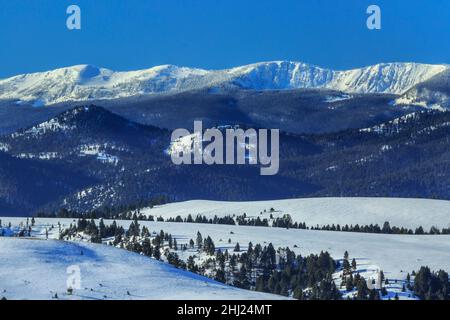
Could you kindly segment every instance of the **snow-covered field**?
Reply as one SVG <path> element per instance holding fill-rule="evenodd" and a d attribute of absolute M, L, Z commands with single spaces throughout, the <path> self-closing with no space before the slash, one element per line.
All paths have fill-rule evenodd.
<path fill-rule="evenodd" d="M 351 259 L 355 258 L 357 262 L 357 271 L 367 278 L 376 277 L 377 271 L 382 270 L 387 278 L 399 282 L 391 286 L 391 299 L 394 291 L 402 297 L 401 286 L 407 274 L 418 270 L 422 266 L 427 266 L 436 271 L 440 269 L 449 270 L 450 266 L 450 235 L 395 235 L 323 231 L 261 227 L 201 224 L 140 221 L 141 226 L 146 225 L 150 231 L 158 232 L 162 230 L 171 234 L 177 240 L 178 244 L 188 243 L 191 238 L 195 241 L 198 230 L 205 237 L 209 235 L 213 239 L 215 246 L 223 251 L 227 248 L 231 253 L 238 242 L 242 250 L 246 250 L 248 243 L 267 245 L 271 242 L 275 248 L 282 247 L 288 247 L 298 254 L 305 255 L 322 251 L 328 251 L 334 259 L 342 259 L 344 252 L 348 251 Z M 45 228 L 49 229 L 49 238 L 58 238 L 58 222 L 62 223 L 62 228 L 77 221 L 72 219 L 59 219 L 37 218 L 35 227 L 32 236 L 43 238 L 45 234 Z M 2 218 L 3 226 L 10 222 L 14 225 L 25 222 L 26 218 Z M 189 249 L 185 251 L 176 251 L 183 260 L 196 253 Z M 3 259 L 0 264 L 0 273 L 3 277 L 5 267 L 9 268 L 13 264 L 6 265 Z M 127 228 L 131 221 L 120 220 L 116 223 Z M 109 255 L 110 250 L 118 250 L 105 246 L 105 253 L 97 253 L 103 255 Z M 102 273 L 98 273 L 91 278 L 103 279 Z M 129 263 L 119 268 L 132 268 Z M 125 260 L 134 264 L 134 260 L 127 257 Z M 0 239 L 0 246 L 4 246 L 2 237 Z M 20 247 L 17 243 L 17 251 L 20 252 Z M 19 259 L 13 263 L 21 264 Z M 105 220 L 106 225 L 112 221 Z M 55 227 L 50 230 L 51 224 Z"/>
<path fill-rule="evenodd" d="M 306 198 L 304 199 L 294 199 L 267 201 L 239 202 L 229 202 L 198 200 L 174 203 L 147 209 L 141 210 L 142 213 L 157 217 L 161 216 L 165 218 L 180 216 L 184 218 L 190 213 L 194 218 L 198 214 L 209 217 L 231 215 L 241 215 L 245 213 L 250 217 L 268 218 L 271 213 L 275 217 L 290 214 L 295 222 L 304 222 L 309 226 L 332 224 L 349 225 L 361 225 L 378 224 L 382 226 L 385 221 L 389 221 L 391 226 L 404 227 L 413 229 L 420 226 L 427 230 L 432 226 L 436 226 L 440 228 L 446 228 L 450 226 L 450 201 L 421 199 L 381 198 Z M 275 212 L 269 212 L 272 207 Z"/>
<path fill-rule="evenodd" d="M 60 298 L 86 298 L 137 299 L 184 298 L 213 299 L 229 299 L 274 298 L 256 293 L 231 288 L 202 277 L 178 270 L 155 260 L 105 245 L 98 245 L 87 243 L 0 238 L 0 295 L 12 298 L 51 298 L 57 291 Z M 275 248 L 286 247 L 303 256 L 328 251 L 334 259 L 340 260 L 348 250 L 351 259 L 356 258 L 357 271 L 367 279 L 375 279 L 380 269 L 392 281 L 387 287 L 391 299 L 396 292 L 401 298 L 411 298 L 409 292 L 400 292 L 407 274 L 419 270 L 421 266 L 429 266 L 431 270 L 450 270 L 450 235 L 398 235 L 324 231 L 229 225 L 139 221 L 140 225 L 145 226 L 152 232 L 164 231 L 173 235 L 179 245 L 188 243 L 191 238 L 195 241 L 198 230 L 204 238 L 211 236 L 216 248 L 232 252 L 237 242 L 246 251 L 248 243 L 267 245 L 271 242 Z M 305 222 L 309 225 L 342 224 L 381 224 L 388 220 L 392 226 L 414 228 L 420 225 L 426 229 L 432 226 L 448 227 L 450 220 L 450 202 L 434 200 L 370 198 L 318 198 L 252 202 L 234 202 L 192 201 L 170 204 L 140 211 L 146 214 L 164 218 L 199 214 L 207 216 L 241 215 L 245 213 L 250 217 L 274 217 L 290 214 L 295 221 Z M 62 230 L 75 223 L 75 219 L 37 218 L 31 236 L 36 239 L 45 239 L 46 229 L 50 239 L 59 239 L 59 222 Z M 73 264 L 81 265 L 83 281 L 82 288 L 69 297 L 66 293 L 66 267 Z M 1 217 L 3 228 L 10 223 L 19 231 L 19 225 L 26 226 L 26 218 L 9 218 Z M 191 255 L 199 255 L 194 248 L 176 252 L 184 262 Z M 132 221 L 120 220 L 116 222 L 127 229 Z M 339 273 L 335 273 L 336 284 L 340 284 Z M 113 222 L 106 220 L 105 225 Z"/>
<path fill-rule="evenodd" d="M 154 222 L 140 222 L 152 231 L 164 231 L 172 234 L 177 240 L 179 244 L 186 243 L 191 239 L 195 240 L 197 231 L 201 232 L 204 237 L 211 236 L 217 248 L 232 250 L 238 241 L 242 250 L 246 250 L 247 246 L 250 241 L 254 244 L 260 243 L 262 245 L 272 243 L 275 248 L 287 246 L 298 254 L 306 255 L 323 251 L 327 251 L 336 259 L 342 259 L 345 251 L 349 252 L 351 258 L 356 258 L 360 269 L 377 268 L 382 269 L 388 278 L 405 279 L 407 272 L 420 269 L 420 266 L 427 265 L 433 270 L 450 269 L 450 235 L 429 236 L 425 235 L 393 235 L 322 231 L 258 227 L 201 224 Z M 121 225 L 128 226 L 130 221 L 120 221 Z M 232 243 L 227 243 L 230 238 Z"/>
<path fill-rule="evenodd" d="M 83 242 L 67 242 L 55 240 L 49 240 L 14 238 L 0 238 L 0 296 L 9 299 L 54 299 L 56 293 L 58 299 L 212 299 L 280 299 L 284 297 L 233 288 L 198 275 L 177 269 L 165 263 L 121 249 L 99 244 L 94 244 Z M 76 274 L 68 274 L 70 265 L 80 269 L 81 286 L 70 295 L 67 290 L 67 280 Z"/>

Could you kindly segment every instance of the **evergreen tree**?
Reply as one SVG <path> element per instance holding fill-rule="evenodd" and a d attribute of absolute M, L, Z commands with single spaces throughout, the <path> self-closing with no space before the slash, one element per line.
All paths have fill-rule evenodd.
<path fill-rule="evenodd" d="M 382 229 L 382 232 L 386 234 L 387 234 L 391 233 L 391 229 L 390 225 L 388 221 L 384 222 Z"/>
<path fill-rule="evenodd" d="M 260 276 L 256 279 L 256 283 L 255 290 L 260 292 L 264 292 L 266 291 L 266 287 L 264 279 L 264 277 Z M 295 297 L 295 296 L 293 297 L 297 299 L 299 299 Z"/>
<path fill-rule="evenodd" d="M 202 248 L 203 240 L 202 236 L 200 232 L 197 232 L 197 236 L 196 243 L 199 250 Z"/>
<path fill-rule="evenodd" d="M 355 270 L 357 269 L 357 264 L 355 258 L 353 258 L 352 261 L 352 269 Z"/>
<path fill-rule="evenodd" d="M 345 259 L 343 262 L 343 270 L 347 272 L 347 273 L 350 272 L 351 268 L 351 266 L 349 262 L 347 262 L 349 261 Z"/>
<path fill-rule="evenodd" d="M 100 218 L 99 223 L 99 234 L 100 238 L 105 238 L 106 236 L 106 228 L 104 223 L 103 218 Z"/>
<path fill-rule="evenodd" d="M 360 300 L 367 300 L 369 292 L 365 279 L 361 277 L 358 282 L 357 287 L 357 299 Z"/>
<path fill-rule="evenodd" d="M 192 272 L 196 273 L 198 272 L 198 268 L 193 257 L 191 256 L 189 256 L 187 263 L 187 269 Z"/>
<path fill-rule="evenodd" d="M 348 251 L 345 251 L 344 256 L 344 260 L 348 260 L 349 256 Z"/>
<path fill-rule="evenodd" d="M 369 300 L 380 300 L 379 292 L 376 290 L 369 290 Z"/>
<path fill-rule="evenodd" d="M 160 254 L 160 249 L 159 245 L 158 245 L 154 247 L 153 252 L 153 257 L 158 260 L 160 260 L 161 252 Z"/>
<path fill-rule="evenodd" d="M 226 283 L 225 273 L 223 269 L 217 269 L 216 272 L 214 279 L 217 281 L 224 283 Z"/>
<path fill-rule="evenodd" d="M 354 287 L 353 280 L 353 276 L 350 274 L 346 279 L 345 283 L 346 287 L 347 292 L 348 291 L 352 291 Z"/>

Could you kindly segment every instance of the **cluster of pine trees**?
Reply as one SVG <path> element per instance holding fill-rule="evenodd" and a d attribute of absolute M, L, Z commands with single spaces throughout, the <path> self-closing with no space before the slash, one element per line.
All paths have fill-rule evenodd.
<path fill-rule="evenodd" d="M 332 280 L 332 275 L 336 269 L 337 265 L 327 252 L 322 252 L 318 255 L 311 255 L 306 257 L 298 256 L 288 248 L 280 248 L 276 251 L 272 244 L 263 247 L 259 244 L 253 245 L 250 241 L 246 251 L 242 251 L 238 242 L 233 251 L 209 250 L 202 244 L 202 236 L 198 232 L 196 244 L 199 251 L 207 252 L 211 257 L 201 265 L 196 264 L 193 256 L 189 257 L 187 264 L 189 271 L 211 276 L 216 280 L 240 288 L 288 296 L 292 296 L 297 299 L 340 299 L 341 295 Z M 211 238 L 207 236 L 206 240 L 213 245 Z M 194 246 L 193 240 L 190 247 Z"/>
<path fill-rule="evenodd" d="M 107 227 L 101 218 L 97 226 L 94 219 L 82 219 L 78 220 L 77 225 L 70 225 L 68 229 L 62 231 L 60 235 L 61 239 L 70 239 L 81 233 L 91 236 L 91 242 L 100 242 L 104 239 L 112 238 L 107 243 L 124 249 L 142 254 L 160 260 L 164 257 L 167 262 L 178 268 L 185 269 L 203 275 L 211 277 L 218 281 L 242 288 L 295 297 L 299 299 L 339 299 L 340 295 L 331 277 L 332 273 L 336 270 L 337 265 L 327 252 L 322 252 L 318 255 L 311 255 L 307 257 L 297 256 L 288 248 L 275 249 L 272 244 L 263 247 L 259 244 L 254 245 L 250 242 L 246 251 L 242 252 L 238 242 L 232 252 L 218 250 L 210 236 L 203 237 L 199 231 L 195 240 L 191 239 L 188 244 L 178 245 L 177 240 L 162 230 L 158 233 L 149 231 L 145 226 L 141 227 L 137 219 L 133 220 L 126 231 L 114 221 Z M 207 259 L 201 264 L 196 261 L 196 255 L 189 257 L 186 262 L 179 258 L 177 251 L 180 250 L 184 251 L 188 249 L 197 249 L 197 253 L 206 255 Z"/>
<path fill-rule="evenodd" d="M 355 272 L 357 268 L 357 264 L 355 259 L 353 258 L 351 262 L 349 260 L 349 255 L 347 251 L 345 251 L 342 266 L 342 271 L 341 288 L 344 288 L 348 292 L 356 291 L 356 296 L 355 294 L 354 299 L 359 300 L 380 300 L 380 294 L 384 297 L 387 293 L 386 288 L 379 288 L 369 289 L 366 279 L 359 274 Z M 384 275 L 382 271 L 380 271 L 380 282 L 384 281 Z"/>
<path fill-rule="evenodd" d="M 60 232 L 60 239 L 70 239 L 75 236 L 79 233 L 83 233 L 88 236 L 90 236 L 91 242 L 97 243 L 101 243 L 103 239 L 113 237 L 119 237 L 125 234 L 125 231 L 123 227 L 117 225 L 116 221 L 114 221 L 109 225 L 105 225 L 105 224 L 102 218 L 99 220 L 98 227 L 94 219 L 88 219 L 82 218 L 78 220 L 76 225 L 70 224 L 69 228 L 65 229 Z M 133 223 L 129 226 L 132 228 Z"/>
<path fill-rule="evenodd" d="M 418 272 L 413 273 L 414 277 L 414 284 L 413 286 L 414 294 L 423 300 L 450 300 L 450 289 L 449 274 L 441 269 L 437 272 L 432 272 L 429 267 L 421 267 Z"/>
<path fill-rule="evenodd" d="M 332 275 L 336 270 L 337 265 L 327 252 L 322 252 L 318 255 L 310 255 L 304 258 L 300 255 L 296 256 L 294 252 L 286 248 L 283 255 L 280 258 L 277 268 L 271 272 L 269 276 L 264 272 L 256 279 L 256 290 L 266 292 L 270 292 L 275 294 L 290 295 L 297 299 L 306 300 L 336 300 L 341 299 L 341 295 L 332 278 Z"/>
<path fill-rule="evenodd" d="M 231 225 L 235 225 L 236 223 L 232 216 L 217 217 L 216 214 L 213 218 L 209 218 L 209 219 L 205 216 L 197 215 L 195 219 L 193 218 L 191 214 L 189 214 L 186 218 L 182 219 L 180 215 L 174 218 L 170 218 L 166 219 L 166 222 L 178 222 L 193 223 L 214 224 Z M 164 220 L 161 216 L 160 219 Z"/>

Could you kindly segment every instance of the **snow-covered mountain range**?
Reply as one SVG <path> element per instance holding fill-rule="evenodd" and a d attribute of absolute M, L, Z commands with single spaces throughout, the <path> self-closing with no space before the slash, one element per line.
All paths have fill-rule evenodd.
<path fill-rule="evenodd" d="M 449 69 L 447 65 L 434 65 L 414 63 L 385 63 L 352 70 L 337 71 L 299 62 L 281 61 L 259 63 L 222 70 L 207 70 L 166 65 L 136 71 L 120 72 L 88 65 L 80 65 L 43 72 L 19 75 L 6 79 L 0 80 L 0 100 L 14 100 L 17 104 L 30 103 L 36 106 L 46 105 L 71 101 L 82 101 L 104 99 L 112 99 L 161 93 L 171 93 L 205 88 L 222 89 L 275 90 L 285 89 L 318 88 L 336 90 L 351 93 L 384 93 L 401 94 Z"/>

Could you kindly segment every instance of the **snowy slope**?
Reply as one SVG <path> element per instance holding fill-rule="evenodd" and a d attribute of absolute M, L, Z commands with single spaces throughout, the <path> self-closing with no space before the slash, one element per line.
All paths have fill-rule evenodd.
<path fill-rule="evenodd" d="M 342 259 L 343 255 L 346 250 L 357 260 L 361 271 L 369 267 L 382 269 L 389 278 L 405 279 L 407 272 L 418 269 L 423 265 L 428 265 L 432 270 L 449 269 L 450 263 L 450 235 L 393 235 L 322 231 L 274 228 L 183 223 L 140 222 L 152 231 L 163 230 L 172 234 L 179 244 L 186 243 L 191 239 L 196 239 L 197 230 L 204 236 L 211 236 L 217 248 L 226 249 L 232 252 L 237 241 L 241 246 L 241 250 L 246 250 L 249 243 L 265 245 L 272 243 L 275 248 L 287 246 L 298 254 L 307 255 L 311 253 L 317 254 L 321 251 L 327 251 L 336 259 Z M 121 221 L 122 225 L 129 226 L 130 221 Z M 230 238 L 232 243 L 227 243 Z M 192 253 L 186 252 L 187 256 Z"/>
<path fill-rule="evenodd" d="M 20 75 L 0 81 L 0 99 L 16 100 L 18 104 L 25 102 L 32 103 L 36 106 L 71 101 L 83 101 L 101 99 L 112 99 L 140 95 L 175 92 L 203 88 L 235 88 L 265 90 L 270 89 L 322 88 L 360 93 L 390 93 L 401 94 L 420 82 L 425 81 L 447 69 L 445 65 L 432 65 L 412 63 L 385 63 L 362 68 L 344 71 L 335 71 L 299 62 L 283 61 L 258 63 L 224 70 L 206 70 L 164 65 L 142 70 L 126 72 L 118 72 L 89 65 L 80 65 L 43 72 Z"/>
<path fill-rule="evenodd" d="M 399 94 L 418 83 L 422 82 L 447 69 L 447 67 L 442 65 L 432 65 L 412 63 L 384 63 L 357 69 L 338 71 L 323 68 L 298 62 L 279 61 L 279 62 L 260 63 L 233 69 L 230 72 L 239 74 L 236 81 L 243 87 L 249 89 L 284 89 L 307 88 L 323 88 L 347 92 L 364 93 L 390 93 Z"/>
<path fill-rule="evenodd" d="M 446 71 L 440 73 L 426 81 L 420 83 L 414 86 L 401 96 L 395 100 L 395 105 L 414 105 L 441 110 L 450 109 L 450 71 L 448 68 Z"/>
<path fill-rule="evenodd" d="M 204 238 L 209 235 L 214 241 L 216 248 L 233 252 L 236 242 L 240 244 L 241 250 L 246 251 L 248 243 L 267 245 L 271 242 L 275 248 L 288 247 L 295 252 L 304 256 L 312 253 L 317 254 L 323 251 L 328 251 L 334 259 L 342 259 L 344 252 L 348 251 L 351 259 L 355 258 L 358 266 L 358 271 L 367 278 L 376 274 L 377 270 L 382 270 L 388 279 L 404 281 L 407 274 L 425 265 L 429 266 L 432 270 L 449 269 L 450 263 L 450 235 L 396 235 L 322 231 L 261 227 L 220 225 L 185 223 L 175 223 L 140 221 L 141 226 L 146 226 L 151 232 L 163 230 L 171 234 L 177 241 L 179 245 L 188 243 L 191 238 L 195 240 L 198 230 Z M 71 219 L 59 219 L 37 218 L 35 232 L 31 235 L 43 238 L 43 228 L 61 222 L 63 228 L 75 222 Z M 4 225 L 10 221 L 14 225 L 25 222 L 26 218 L 2 218 Z M 196 253 L 189 249 L 185 251 L 176 251 L 183 260 Z M 127 229 L 132 221 L 119 220 L 117 223 Z M 58 238 L 58 228 L 53 228 L 50 232 L 50 238 Z M 108 251 L 115 249 L 107 247 L 102 255 L 115 251 Z M 136 261 L 126 256 L 131 265 Z M 0 245 L 3 249 L 4 240 L 0 237 Z M 0 281 L 3 274 L 3 269 L 0 269 Z M 97 246 L 82 243 L 81 246 Z M 17 252 L 20 252 L 20 246 L 17 246 Z M 106 225 L 112 221 L 105 221 Z M 5 268 L 3 262 L 1 268 Z M 133 287 L 136 282 L 132 282 Z"/>
<path fill-rule="evenodd" d="M 412 228 L 423 226 L 427 231 L 432 225 L 441 228 L 450 226 L 450 201 L 421 199 L 379 198 L 306 198 L 304 199 L 292 199 L 268 201 L 238 202 L 229 202 L 198 200 L 173 203 L 140 211 L 146 215 L 161 216 L 165 218 L 178 216 L 185 217 L 190 214 L 194 217 L 199 214 L 209 217 L 231 215 L 241 215 L 245 213 L 250 217 L 268 218 L 271 213 L 275 217 L 290 214 L 295 222 L 304 222 L 310 226 L 332 224 L 348 225 L 353 224 L 366 225 L 378 223 L 381 227 L 386 220 L 393 226 Z M 275 212 L 269 212 L 272 207 Z"/>
<path fill-rule="evenodd" d="M 54 240 L 33 240 L 13 238 L 0 238 L 0 249 L 2 253 L 0 260 L 0 295 L 10 299 L 52 299 L 56 292 L 59 299 L 209 299 L 281 299 L 282 297 L 233 288 L 194 274 L 177 269 L 167 264 L 124 250 L 102 245 L 86 243 L 73 243 Z M 68 295 L 66 282 L 68 277 L 67 268 L 72 265 L 78 265 L 81 273 L 81 289 L 75 290 L 73 295 Z"/>
<path fill-rule="evenodd" d="M 391 284 L 388 289 L 391 299 L 397 292 L 401 299 L 408 299 L 407 294 L 401 292 L 402 283 L 413 270 L 419 270 L 421 266 L 427 265 L 433 270 L 443 269 L 448 271 L 450 264 L 450 235 L 427 236 L 393 235 L 321 231 L 258 227 L 234 226 L 202 224 L 141 222 L 151 230 L 157 231 L 161 229 L 173 235 L 179 244 L 186 243 L 191 239 L 196 239 L 197 230 L 204 236 L 211 236 L 217 248 L 233 252 L 236 243 L 240 244 L 241 250 L 246 251 L 248 243 L 266 245 L 272 243 L 275 248 L 288 247 L 296 253 L 305 256 L 312 253 L 317 255 L 322 251 L 328 251 L 334 259 L 342 259 L 345 251 L 349 252 L 350 259 L 356 258 L 357 266 L 357 272 L 366 278 L 374 278 L 379 270 L 383 270 L 385 276 L 392 281 L 397 280 L 395 284 Z M 193 253 L 188 251 L 180 254 L 181 258 L 186 259 Z M 128 226 L 129 222 L 122 221 L 121 224 Z M 339 283 L 338 275 L 335 275 L 335 280 Z M 227 243 L 230 238 L 232 243 Z"/>

